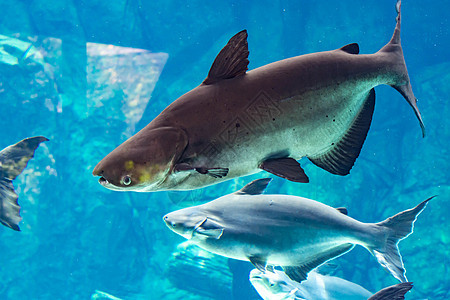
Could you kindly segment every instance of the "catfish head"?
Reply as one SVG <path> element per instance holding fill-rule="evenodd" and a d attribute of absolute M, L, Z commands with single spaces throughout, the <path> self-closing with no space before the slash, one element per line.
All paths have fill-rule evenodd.
<path fill-rule="evenodd" d="M 164 216 L 163 220 L 171 230 L 187 239 L 192 240 L 195 242 L 200 242 L 206 239 L 220 239 L 223 233 L 224 227 L 220 223 L 215 220 L 214 216 L 210 215 L 204 210 L 202 205 L 199 205 L 178 210 L 170 213 Z"/>
<path fill-rule="evenodd" d="M 264 299 L 281 299 L 279 300 L 295 299 L 295 293 L 298 289 L 294 287 L 289 285 L 282 277 L 287 277 L 285 274 L 277 270 L 263 272 L 257 269 L 254 269 L 250 272 L 249 279 L 251 283 L 261 296 Z"/>
<path fill-rule="evenodd" d="M 100 176 L 99 183 L 106 188 L 119 191 L 133 191 L 142 192 L 159 190 L 159 185 L 164 182 L 171 173 L 174 165 L 180 157 L 187 145 L 188 141 L 186 134 L 183 130 L 171 127 L 162 127 L 151 129 L 146 127 L 123 143 L 101 160 L 93 170 L 93 176 Z"/>
<path fill-rule="evenodd" d="M 194 206 L 175 211 L 168 214 L 163 217 L 163 220 L 169 228 L 174 232 L 187 239 L 191 239 L 195 235 L 195 231 L 203 224 L 207 221 L 207 215 L 200 210 L 198 206 Z"/>

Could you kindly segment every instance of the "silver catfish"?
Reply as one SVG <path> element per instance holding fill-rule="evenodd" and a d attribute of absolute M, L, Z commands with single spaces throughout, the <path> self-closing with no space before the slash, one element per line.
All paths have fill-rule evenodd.
<path fill-rule="evenodd" d="M 335 276 L 323 275 L 314 270 L 309 273 L 307 280 L 300 283 L 291 280 L 284 272 L 275 269 L 271 271 L 267 271 L 263 272 L 257 269 L 253 269 L 250 273 L 250 281 L 263 300 L 358 300 L 383 300 L 404 299 L 404 294 L 412 288 L 412 283 L 408 282 L 398 284 L 384 289 L 374 294 L 359 285 Z"/>
<path fill-rule="evenodd" d="M 299 300 L 303 299 L 312 300 L 318 299 L 323 300 L 366 300 L 372 296 L 372 293 L 359 285 L 335 276 L 323 275 L 314 270 L 309 273 L 307 279 L 300 283 L 293 281 L 282 271 L 275 269 L 271 271 L 267 271 L 263 272 L 257 269 L 253 269 L 250 273 L 249 279 L 255 289 L 264 300 Z"/>
<path fill-rule="evenodd" d="M 257 268 L 263 272 L 267 266 L 280 266 L 291 279 L 300 282 L 306 279 L 308 272 L 327 261 L 351 250 L 356 244 L 364 247 L 377 258 L 378 262 L 397 279 L 403 282 L 407 281 L 403 264 L 397 245 L 399 241 L 412 233 L 414 220 L 425 207 L 430 198 L 424 201 L 414 208 L 402 212 L 379 223 L 362 223 L 346 215 L 346 209 L 336 209 L 316 201 L 296 196 L 284 195 L 261 195 L 271 179 L 258 179 L 236 192 L 201 205 L 186 208 L 166 214 L 163 219 L 171 230 L 195 243 L 199 246 L 214 253 L 238 260 L 249 260 Z"/>
<path fill-rule="evenodd" d="M 0 223 L 16 231 L 20 231 L 19 225 L 18 225 L 21 220 L 20 211 L 20 207 L 18 203 L 18 196 L 15 192 L 12 181 L 19 175 L 20 175 L 27 165 L 29 160 L 34 156 L 35 151 L 40 144 L 41 143 L 49 140 L 47 138 L 40 136 L 25 139 L 0 151 Z"/>
<path fill-rule="evenodd" d="M 303 55 L 275 62 L 247 72 L 249 54 L 246 30 L 236 34 L 220 52 L 202 84 L 179 98 L 162 111 L 153 121 L 102 159 L 93 170 L 93 175 L 100 176 L 99 184 L 112 190 L 146 192 L 168 190 L 192 190 L 263 170 L 295 182 L 309 182 L 308 177 L 297 161 L 305 156 L 316 165 L 333 174 L 347 175 L 359 155 L 370 126 L 375 102 L 374 87 L 384 84 L 391 86 L 401 93 L 414 110 L 424 133 L 424 127 L 411 86 L 400 41 L 400 9 L 398 9 L 397 23 L 391 40 L 376 53 L 360 55 L 358 44 L 350 44 L 336 50 Z"/>

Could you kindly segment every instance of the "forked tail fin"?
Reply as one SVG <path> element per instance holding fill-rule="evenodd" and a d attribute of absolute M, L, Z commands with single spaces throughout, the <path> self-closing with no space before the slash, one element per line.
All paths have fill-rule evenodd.
<path fill-rule="evenodd" d="M 428 201 L 435 197 L 435 195 L 422 202 L 414 208 L 401 212 L 381 222 L 374 224 L 382 228 L 381 232 L 385 236 L 381 244 L 370 249 L 381 265 L 386 269 L 397 279 L 402 282 L 406 282 L 407 281 L 401 255 L 400 255 L 398 247 L 398 242 L 410 235 L 413 231 L 414 223 L 417 217 L 427 205 Z"/>
<path fill-rule="evenodd" d="M 405 299 L 404 295 L 413 287 L 412 282 L 403 282 L 405 283 L 401 283 L 391 286 L 390 286 L 381 290 L 368 299 L 369 300 L 403 300 Z"/>
<path fill-rule="evenodd" d="M 24 169 L 27 165 L 29 160 L 34 156 L 35 151 L 40 144 L 49 139 L 39 136 L 25 139 L 0 151 L 0 223 L 16 231 L 20 231 L 19 225 L 18 225 L 22 218 L 20 216 L 20 207 L 18 203 L 18 197 L 14 190 L 12 182 L 17 176 L 21 174 Z"/>
<path fill-rule="evenodd" d="M 420 124 L 422 132 L 423 138 L 425 135 L 425 127 L 419 110 L 417 104 L 417 99 L 414 95 L 410 82 L 409 76 L 407 70 L 401 45 L 400 35 L 401 29 L 401 0 L 398 0 L 396 7 L 397 11 L 396 26 L 393 34 L 391 39 L 384 47 L 380 49 L 378 53 L 383 53 L 388 54 L 393 56 L 395 61 L 393 66 L 394 70 L 397 75 L 395 82 L 389 84 L 398 91 L 407 101 L 411 105 Z"/>

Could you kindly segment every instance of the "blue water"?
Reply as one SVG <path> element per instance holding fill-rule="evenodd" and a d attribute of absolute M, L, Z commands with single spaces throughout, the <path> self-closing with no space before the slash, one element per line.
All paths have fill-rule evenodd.
<path fill-rule="evenodd" d="M 41 135 L 51 139 L 39 147 L 27 168 L 14 182 L 22 210 L 21 233 L 0 226 L 0 299 L 88 299 L 97 290 L 125 299 L 259 299 L 247 279 L 252 265 L 212 255 L 182 244 L 183 239 L 167 229 L 161 218 L 165 213 L 216 198 L 236 190 L 253 179 L 269 175 L 262 173 L 191 192 L 123 193 L 105 190 L 90 173 L 99 160 L 156 116 L 171 102 L 200 83 L 205 78 L 216 55 L 232 35 L 243 29 L 249 30 L 250 69 L 291 56 L 334 49 L 358 41 L 362 53 L 374 53 L 390 39 L 395 23 L 395 1 L 247 1 L 149 1 L 145 0 L 109 1 L 40 1 L 0 0 L 0 149 L 27 137 Z M 308 184 L 295 184 L 275 177 L 267 192 L 299 195 L 317 200 L 332 206 L 346 206 L 351 217 L 367 222 L 380 221 L 398 212 L 412 207 L 431 195 L 439 195 L 418 218 L 413 234 L 399 244 L 408 278 L 415 286 L 406 299 L 450 299 L 450 184 L 449 180 L 450 110 L 447 101 L 450 90 L 450 42 L 449 1 L 403 1 L 402 44 L 412 84 L 428 135 L 423 139 L 414 113 L 399 93 L 387 86 L 376 87 L 377 99 L 372 125 L 360 156 L 350 174 L 344 177 L 334 176 L 305 161 L 301 162 L 312 182 Z M 352 252 L 334 261 L 334 275 L 350 280 L 373 292 L 396 282 L 364 248 L 356 247 Z"/>

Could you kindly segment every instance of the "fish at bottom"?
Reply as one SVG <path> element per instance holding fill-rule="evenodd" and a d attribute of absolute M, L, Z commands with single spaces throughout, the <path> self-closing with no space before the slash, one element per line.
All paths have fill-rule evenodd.
<path fill-rule="evenodd" d="M 414 208 L 401 212 L 379 223 L 362 223 L 346 215 L 347 209 L 336 209 L 316 201 L 296 196 L 284 195 L 261 195 L 271 180 L 266 178 L 253 181 L 240 190 L 207 203 L 174 211 L 164 216 L 163 220 L 170 229 L 208 251 L 230 258 L 250 261 L 259 271 L 264 271 L 268 268 L 279 266 L 283 268 L 288 277 L 298 282 L 305 280 L 309 272 L 324 263 L 349 251 L 356 245 L 361 245 L 374 255 L 380 264 L 397 279 L 402 282 L 406 282 L 405 270 L 397 244 L 412 233 L 415 220 L 432 197 L 422 202 Z"/>
<path fill-rule="evenodd" d="M 274 269 L 273 272 L 269 271 L 262 272 L 257 269 L 253 269 L 250 273 L 249 280 L 263 300 L 363 300 L 396 300 L 404 299 L 404 295 L 412 288 L 412 283 L 408 282 L 402 283 L 385 288 L 375 294 L 373 294 L 361 286 L 341 278 L 333 276 L 323 275 L 314 270 L 309 273 L 307 279 L 301 283 L 293 281 L 282 271 Z"/>

